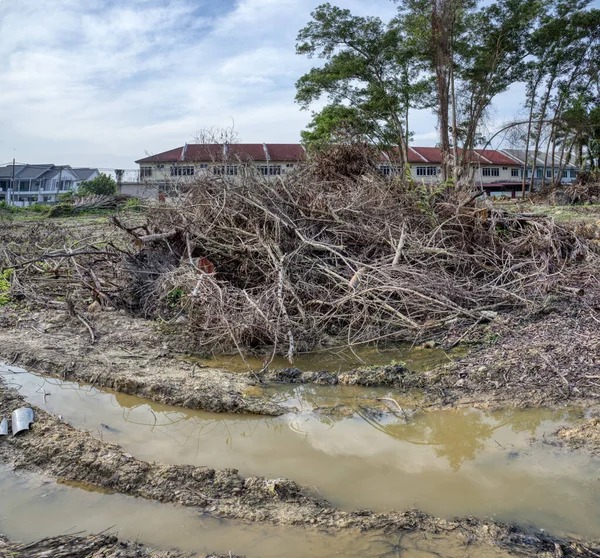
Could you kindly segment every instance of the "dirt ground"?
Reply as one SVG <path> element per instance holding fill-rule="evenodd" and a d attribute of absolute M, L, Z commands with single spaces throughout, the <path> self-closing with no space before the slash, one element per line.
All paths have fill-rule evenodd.
<path fill-rule="evenodd" d="M 145 547 L 139 544 L 128 541 L 119 541 L 116 536 L 106 535 L 73 536 L 69 535 L 48 538 L 32 543 L 25 544 L 12 542 L 0 535 L 0 558 L 122 558 L 144 558 L 148 557 L 161 558 L 184 558 L 188 555 L 173 551 L 162 551 Z M 222 558 L 221 555 L 213 555 L 207 558 Z"/>
<path fill-rule="evenodd" d="M 186 465 L 166 465 L 141 461 L 122 451 L 119 447 L 93 438 L 89 433 L 78 430 L 37 408 L 31 430 L 21 435 L 0 440 L 0 462 L 19 470 L 28 470 L 66 480 L 88 483 L 111 491 L 158 501 L 194 507 L 218 517 L 287 525 L 300 525 L 333 531 L 348 528 L 364 530 L 441 532 L 454 535 L 466 543 L 495 546 L 525 556 L 593 556 L 600 551 L 600 546 L 571 540 L 558 540 L 544 533 L 525 531 L 517 527 L 473 518 L 442 520 L 414 510 L 378 514 L 368 510 L 349 512 L 338 510 L 325 501 L 315 497 L 306 489 L 287 479 L 267 479 L 260 477 L 241 477 L 235 469 L 218 470 Z M 5 415 L 24 404 L 21 396 L 13 390 L 0 387 L 0 414 Z M 122 556 L 118 554 L 98 554 L 92 556 Z"/>
<path fill-rule="evenodd" d="M 318 371 L 303 372 L 293 368 L 244 374 L 201 367 L 181 359 L 181 341 L 185 326 L 170 324 L 169 328 L 114 310 L 84 312 L 83 316 L 93 329 L 93 337 L 84 322 L 68 314 L 63 303 L 46 309 L 22 301 L 0 307 L 0 360 L 41 373 L 106 388 L 176 406 L 219 412 L 253 413 L 276 416 L 290 411 L 262 395 L 261 387 L 274 383 L 304 383 L 385 386 L 400 394 L 417 388 L 425 394 L 420 405 L 429 408 L 469 405 L 489 408 L 581 405 L 600 409 L 600 287 L 596 281 L 581 277 L 582 294 L 567 292 L 549 294 L 543 307 L 500 314 L 467 329 L 456 327 L 434 340 L 444 348 L 459 342 L 471 348 L 468 356 L 426 373 L 411 372 L 399 364 L 337 373 Z M 380 514 L 365 510 L 347 512 L 338 510 L 289 479 L 242 478 L 235 469 L 218 470 L 188 466 L 170 466 L 137 460 L 116 446 L 99 441 L 36 408 L 36 419 L 31 431 L 14 438 L 0 438 L 0 463 L 69 480 L 89 483 L 114 492 L 196 508 L 219 517 L 334 530 L 349 528 L 392 531 L 401 530 L 451 533 L 465 542 L 501 547 L 521 556 L 600 556 L 600 542 L 590 546 L 580 542 L 554 539 L 545 533 L 531 533 L 521 528 L 470 518 L 445 521 L 414 510 Z M 75 552 L 78 545 L 95 545 L 85 557 L 176 556 L 103 536 L 79 538 L 66 544 Z M 593 415 L 575 426 L 559 430 L 551 442 L 600 455 L 600 419 Z M 0 539 L 0 556 L 63 556 L 45 542 L 27 549 Z M 0 385 L 0 415 L 24 404 L 20 395 Z M 29 225 L 19 224 L 17 233 L 32 236 Z M 90 224 L 90 234 L 98 233 Z"/>
<path fill-rule="evenodd" d="M 589 452 L 594 455 L 600 455 L 600 416 L 583 420 L 582 422 L 574 426 L 560 428 L 553 436 L 551 443 L 554 443 L 565 446 L 572 450 L 584 450 Z"/>
<path fill-rule="evenodd" d="M 252 383 L 243 375 L 197 367 L 174 357 L 167 345 L 168 337 L 162 336 L 153 322 L 129 317 L 121 312 L 113 311 L 90 315 L 90 319 L 94 325 L 97 341 L 92 344 L 89 333 L 82 324 L 62 310 L 45 311 L 0 307 L 0 356 L 5 362 L 22 365 L 28 369 L 70 380 L 83 382 L 150 399 L 167 404 L 216 412 L 251 413 L 276 416 L 286 412 L 279 405 L 257 397 L 245 397 L 244 392 Z"/>
<path fill-rule="evenodd" d="M 374 367 L 340 373 L 319 371 L 303 372 L 293 368 L 256 373 L 232 373 L 198 366 L 182 360 L 176 343 L 153 322 L 130 317 L 119 311 L 86 314 L 96 333 L 94 344 L 85 326 L 62 310 L 35 310 L 11 306 L 0 307 L 0 358 L 6 362 L 20 365 L 37 372 L 95 385 L 177 406 L 215 411 L 278 415 L 288 411 L 260 395 L 260 390 L 250 388 L 278 382 L 384 386 L 403 391 L 417 388 L 424 391 L 423 406 L 430 407 L 466 405 L 492 407 L 580 404 L 589 406 L 600 402 L 600 297 L 595 287 L 583 295 L 549 300 L 542 310 L 529 314 L 524 312 L 502 315 L 469 331 L 451 330 L 439 342 L 447 346 L 462 338 L 472 351 L 465 357 L 426 373 L 411 372 L 401 365 Z"/>

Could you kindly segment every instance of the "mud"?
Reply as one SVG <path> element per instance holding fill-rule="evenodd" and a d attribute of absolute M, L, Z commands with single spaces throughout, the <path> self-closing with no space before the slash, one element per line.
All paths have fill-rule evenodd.
<path fill-rule="evenodd" d="M 215 412 L 252 413 L 275 416 L 288 412 L 280 406 L 263 398 L 248 396 L 245 392 L 253 383 L 242 375 L 209 368 L 196 367 L 172 356 L 159 329 L 152 322 L 128 317 L 116 311 L 98 313 L 89 316 L 97 341 L 92 344 L 89 333 L 83 325 L 63 311 L 12 311 L 6 307 L 0 307 L 0 358 L 9 363 L 18 364 L 45 374 L 113 389 L 126 394 L 137 395 L 162 403 L 194 409 L 202 409 Z"/>
<path fill-rule="evenodd" d="M 232 373 L 187 362 L 172 348 L 170 333 L 153 322 L 129 317 L 118 311 L 87 313 L 86 318 L 94 328 L 96 341 L 92 344 L 89 332 L 79 321 L 60 310 L 43 311 L 0 306 L 0 358 L 39 372 L 65 379 L 88 383 L 172 405 L 218 412 L 251 413 L 278 416 L 287 411 L 259 390 L 269 383 L 310 383 L 331 385 L 387 386 L 402 392 L 418 389 L 423 393 L 423 407 L 476 406 L 490 408 L 563 405 L 567 402 L 589 407 L 600 400 L 600 338 L 598 324 L 600 304 L 595 288 L 569 302 L 549 300 L 545 309 L 535 314 L 509 314 L 466 332 L 460 329 L 449 331 L 443 342 L 450 346 L 460 339 L 470 342 L 471 354 L 425 372 L 411 370 L 400 364 L 365 367 L 347 371 L 310 371 L 288 368 L 257 373 Z"/>
<path fill-rule="evenodd" d="M 285 525 L 302 525 L 333 530 L 356 528 L 365 531 L 422 531 L 432 533 L 453 533 L 464 541 L 502 548 L 528 556 L 557 556 L 560 551 L 566 556 L 592 556 L 600 551 L 598 545 L 593 549 L 581 542 L 555 539 L 545 533 L 524 531 L 514 526 L 499 524 L 489 520 L 464 519 L 441 520 L 415 510 L 401 512 L 375 513 L 369 510 L 346 512 L 332 507 L 325 501 L 310 495 L 306 489 L 287 479 L 267 479 L 260 477 L 242 478 L 235 469 L 218 470 L 186 465 L 166 465 L 141 461 L 124 452 L 117 446 L 93 439 L 88 433 L 79 431 L 39 409 L 35 409 L 36 418 L 31 430 L 20 436 L 0 440 L 0 462 L 12 466 L 14 470 L 28 470 L 71 481 L 87 483 L 111 491 L 158 501 L 193 507 L 216 516 Z M 2 389 L 0 393 L 0 413 L 5 414 L 22 405 L 23 399 L 12 390 Z"/>
<path fill-rule="evenodd" d="M 557 443 L 570 449 L 584 451 L 596 456 L 600 455 L 600 412 L 596 409 L 595 416 L 584 420 L 578 424 L 573 426 L 566 426 L 558 429 L 550 440 L 551 443 Z"/>
<path fill-rule="evenodd" d="M 125 540 L 120 540 L 115 536 L 101 534 L 88 536 L 66 535 L 46 538 L 32 543 L 15 543 L 0 535 L 0 558 L 96 558 L 144 558 L 148 557 L 163 558 L 185 558 L 191 555 L 173 551 L 162 551 Z M 226 558 L 225 555 L 213 555 L 206 558 Z"/>
<path fill-rule="evenodd" d="M 351 510 L 364 506 L 379 512 L 414 507 L 443 519 L 468 514 L 480 517 L 493 516 L 497 521 L 533 524 L 552 533 L 595 538 L 600 510 L 600 485 L 597 481 L 598 461 L 592 457 L 559 451 L 546 444 L 530 445 L 531 436 L 543 437 L 561 426 L 571 426 L 584 416 L 584 409 L 525 409 L 497 411 L 458 409 L 412 413 L 412 399 L 396 397 L 408 417 L 408 421 L 390 402 L 390 408 L 375 412 L 369 407 L 371 398 L 387 396 L 389 389 L 346 386 L 283 385 L 269 389 L 276 401 L 301 410 L 278 418 L 187 410 L 62 380 L 41 377 L 16 369 L 10 375 L 0 364 L 0 373 L 9 386 L 15 386 L 29 404 L 35 405 L 103 441 L 117 444 L 140 460 L 211 467 L 217 469 L 236 467 L 243 476 L 284 477 L 312 488 L 339 509 Z M 332 409 L 342 404 L 349 416 L 319 412 L 324 405 Z"/>

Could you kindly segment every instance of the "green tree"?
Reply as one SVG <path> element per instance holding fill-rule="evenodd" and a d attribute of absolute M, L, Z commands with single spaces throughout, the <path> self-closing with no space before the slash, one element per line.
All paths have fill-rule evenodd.
<path fill-rule="evenodd" d="M 350 122 L 360 132 L 382 147 L 397 147 L 400 166 L 406 164 L 409 135 L 409 109 L 427 105 L 428 81 L 421 76 L 416 65 L 417 58 L 404 41 L 395 21 L 384 23 L 380 18 L 353 16 L 349 10 L 325 4 L 318 7 L 312 14 L 312 20 L 298 33 L 296 50 L 299 55 L 316 56 L 325 60 L 324 66 L 312 69 L 298 80 L 296 99 L 303 109 L 324 96 L 330 103 L 319 113 L 315 114 L 305 138 L 322 140 L 339 125 Z"/>
<path fill-rule="evenodd" d="M 504 91 L 513 83 L 520 80 L 523 60 L 526 56 L 525 41 L 542 9 L 542 0 L 499 0 L 487 6 L 479 6 L 476 0 L 399 0 L 399 14 L 398 21 L 414 51 L 418 52 L 428 72 L 435 76 L 438 123 L 442 156 L 442 179 L 448 179 L 452 173 L 456 180 L 467 172 L 473 159 L 472 150 L 481 138 L 481 124 L 495 96 Z"/>
<path fill-rule="evenodd" d="M 101 174 L 90 181 L 85 181 L 81 182 L 78 188 L 78 195 L 114 195 L 117 191 L 117 185 L 115 180 L 107 174 Z"/>

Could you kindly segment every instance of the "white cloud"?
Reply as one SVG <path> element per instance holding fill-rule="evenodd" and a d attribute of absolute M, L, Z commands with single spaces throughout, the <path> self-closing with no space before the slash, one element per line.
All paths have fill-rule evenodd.
<path fill-rule="evenodd" d="M 134 167 L 133 161 L 148 152 L 159 152 L 188 142 L 199 128 L 228 126 L 233 119 L 242 142 L 296 142 L 311 113 L 300 110 L 294 102 L 295 81 L 315 62 L 295 55 L 295 38 L 320 0 L 240 0 L 234 4 L 206 0 L 203 4 L 195 0 L 99 0 L 89 3 L 76 0 L 53 0 L 51 9 L 39 0 L 0 2 L 0 70 L 4 80 L 0 93 L 0 129 L 0 163 L 15 157 L 21 162 L 54 162 L 105 167 Z M 393 16 L 395 5 L 387 0 L 375 0 L 369 4 L 356 0 L 346 0 L 342 5 L 361 15 Z M 434 143 L 435 118 L 419 111 L 412 120 L 417 138 L 428 144 Z"/>

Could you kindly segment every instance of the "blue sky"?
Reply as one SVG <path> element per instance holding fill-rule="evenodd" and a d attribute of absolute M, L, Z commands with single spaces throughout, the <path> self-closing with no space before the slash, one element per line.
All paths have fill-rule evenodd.
<path fill-rule="evenodd" d="M 234 125 L 241 142 L 296 142 L 311 115 L 294 104 L 295 82 L 315 62 L 295 55 L 295 34 L 310 20 L 310 13 L 321 0 L 0 0 L 0 72 L 3 78 L 0 93 L 0 164 L 15 158 L 21 162 L 49 162 L 105 168 L 134 168 L 135 159 L 192 141 L 198 129 Z M 388 0 L 343 0 L 338 3 L 361 15 L 377 15 L 388 20 L 395 12 L 395 4 Z M 413 116 L 412 126 L 420 145 L 433 145 L 436 140 L 434 116 L 422 111 Z M 519 107 L 518 85 L 513 94 L 505 94 L 497 103 L 491 117 L 499 122 L 511 117 Z"/>

